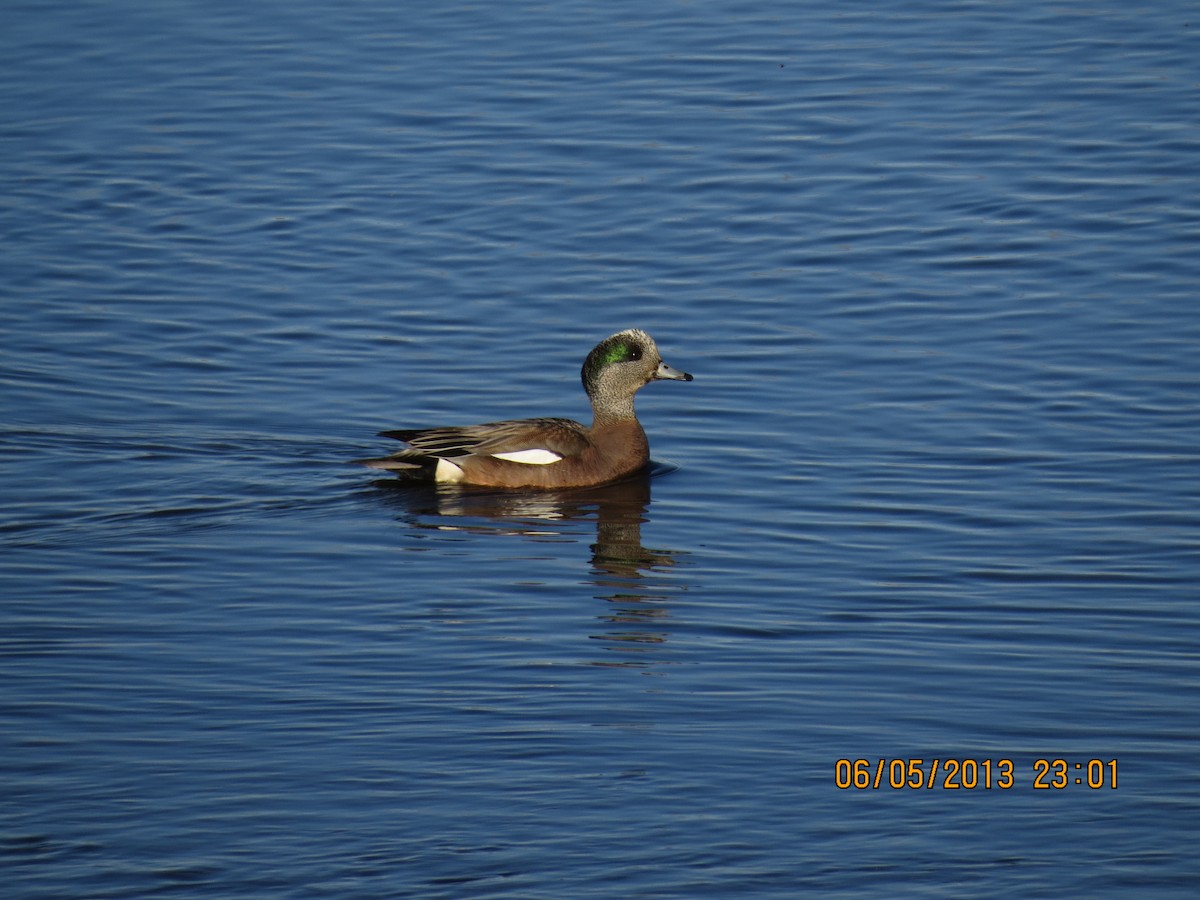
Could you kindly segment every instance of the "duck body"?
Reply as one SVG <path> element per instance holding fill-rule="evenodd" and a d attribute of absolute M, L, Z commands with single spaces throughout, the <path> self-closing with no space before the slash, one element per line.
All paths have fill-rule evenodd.
<path fill-rule="evenodd" d="M 379 435 L 404 441 L 409 447 L 389 456 L 357 461 L 369 467 L 393 472 L 399 476 L 446 483 L 505 488 L 553 489 L 592 486 L 623 478 L 645 467 L 649 460 L 649 442 L 634 410 L 634 396 L 639 389 L 653 380 L 692 381 L 693 377 L 664 363 L 653 339 L 643 331 L 632 329 L 607 337 L 588 354 L 580 375 L 592 406 L 594 421 L 590 427 L 566 418 L 533 418 L 501 421 L 468 426 L 384 431 Z"/>

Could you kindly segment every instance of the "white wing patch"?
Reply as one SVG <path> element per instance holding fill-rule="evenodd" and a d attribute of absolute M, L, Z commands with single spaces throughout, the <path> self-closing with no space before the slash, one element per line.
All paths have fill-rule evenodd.
<path fill-rule="evenodd" d="M 555 452 L 542 448 L 534 448 L 523 450 L 491 454 L 495 458 L 523 464 L 536 465 L 546 465 L 560 461 L 563 457 Z"/>

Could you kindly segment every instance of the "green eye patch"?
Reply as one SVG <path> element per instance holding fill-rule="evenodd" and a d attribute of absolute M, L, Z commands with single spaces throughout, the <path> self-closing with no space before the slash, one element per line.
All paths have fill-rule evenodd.
<path fill-rule="evenodd" d="M 614 363 L 627 361 L 632 358 L 632 349 L 630 345 L 624 342 L 618 342 L 607 350 L 601 360 L 603 365 Z"/>

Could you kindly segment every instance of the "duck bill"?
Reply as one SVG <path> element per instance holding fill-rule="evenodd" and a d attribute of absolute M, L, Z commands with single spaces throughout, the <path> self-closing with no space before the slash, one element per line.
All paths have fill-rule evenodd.
<path fill-rule="evenodd" d="M 678 370 L 668 365 L 664 362 L 660 362 L 653 376 L 653 380 L 669 380 L 692 381 L 693 377 L 691 374 Z"/>

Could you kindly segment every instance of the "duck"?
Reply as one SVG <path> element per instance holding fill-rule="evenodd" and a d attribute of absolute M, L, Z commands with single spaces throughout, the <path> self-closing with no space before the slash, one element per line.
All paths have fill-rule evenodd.
<path fill-rule="evenodd" d="M 590 427 L 570 419 L 545 417 L 508 420 L 474 425 L 381 431 L 379 436 L 404 442 L 408 447 L 385 457 L 355 460 L 359 464 L 412 480 L 507 489 L 556 489 L 590 487 L 620 480 L 645 468 L 649 461 L 649 442 L 633 406 L 636 393 L 651 381 L 692 381 L 694 376 L 665 364 L 653 338 L 641 329 L 629 329 L 607 336 L 588 353 L 581 368 L 581 380 L 592 409 L 593 421 Z"/>

